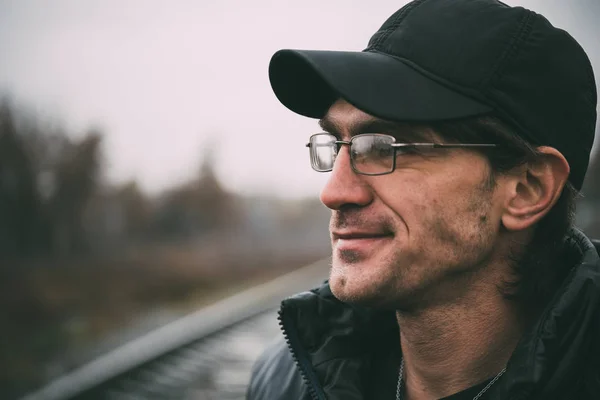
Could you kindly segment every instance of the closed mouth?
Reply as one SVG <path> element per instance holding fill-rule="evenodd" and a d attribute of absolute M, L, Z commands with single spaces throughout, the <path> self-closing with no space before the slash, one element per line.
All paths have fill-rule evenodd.
<path fill-rule="evenodd" d="M 389 233 L 377 232 L 332 232 L 332 236 L 333 240 L 350 240 L 373 239 L 378 239 L 387 238 L 393 236 Z"/>

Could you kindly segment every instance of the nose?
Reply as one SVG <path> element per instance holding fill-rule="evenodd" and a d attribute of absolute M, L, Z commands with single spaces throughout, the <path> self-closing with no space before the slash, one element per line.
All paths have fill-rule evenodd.
<path fill-rule="evenodd" d="M 351 166 L 349 150 L 348 146 L 342 146 L 335 161 L 330 177 L 321 192 L 320 197 L 322 203 L 329 208 L 333 210 L 338 210 L 345 206 L 352 205 L 362 207 L 368 205 L 373 199 L 372 191 L 365 181 L 362 176 L 355 173 Z"/>

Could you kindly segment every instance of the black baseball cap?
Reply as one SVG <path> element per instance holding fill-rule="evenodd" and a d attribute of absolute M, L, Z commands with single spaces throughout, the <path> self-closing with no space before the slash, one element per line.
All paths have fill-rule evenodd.
<path fill-rule="evenodd" d="M 533 145 L 554 147 L 564 155 L 571 167 L 570 180 L 575 188 L 580 189 L 587 169 L 595 131 L 597 95 L 595 79 L 590 61 L 581 46 L 565 31 L 555 27 L 543 16 L 521 7 L 512 7 L 495 0 L 414 0 L 394 13 L 371 38 L 366 49 L 361 52 L 335 51 L 281 50 L 273 55 L 269 68 L 269 76 L 272 87 L 279 100 L 292 111 L 308 117 L 321 118 L 338 98 L 342 98 L 365 112 L 380 118 L 394 121 L 421 122 L 457 119 L 493 113 L 513 126 L 521 136 Z"/>

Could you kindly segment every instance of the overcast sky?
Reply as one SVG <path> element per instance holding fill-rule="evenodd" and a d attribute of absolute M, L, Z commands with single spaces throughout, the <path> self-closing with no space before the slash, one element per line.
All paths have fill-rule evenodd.
<path fill-rule="evenodd" d="M 212 140 L 217 142 L 217 171 L 227 187 L 242 193 L 268 192 L 286 196 L 315 196 L 327 175 L 311 172 L 305 145 L 308 136 L 318 130 L 316 122 L 293 114 L 278 103 L 269 86 L 267 69 L 270 56 L 279 48 L 362 50 L 370 37 L 387 17 L 403 5 L 406 1 L 310 0 L 173 0 L 0 0 L 0 90 L 11 93 L 14 99 L 62 122 L 76 134 L 92 124 L 104 129 L 107 177 L 115 183 L 136 177 L 146 191 L 155 192 L 189 178 L 196 173 L 204 146 Z M 596 25 L 600 17 L 600 0 L 507 0 L 507 4 L 527 6 L 547 16 L 554 24 L 571 32 L 589 52 L 598 75 L 600 70 L 599 30 Z"/>

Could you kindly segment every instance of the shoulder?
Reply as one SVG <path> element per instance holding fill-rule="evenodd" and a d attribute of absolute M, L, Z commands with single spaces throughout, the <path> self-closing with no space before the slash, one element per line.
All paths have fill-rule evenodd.
<path fill-rule="evenodd" d="M 298 370 L 288 347 L 284 339 L 280 338 L 272 345 L 265 350 L 254 365 L 247 395 L 247 400 L 269 400 L 292 399 L 304 399 L 307 395 L 307 390 Z"/>

